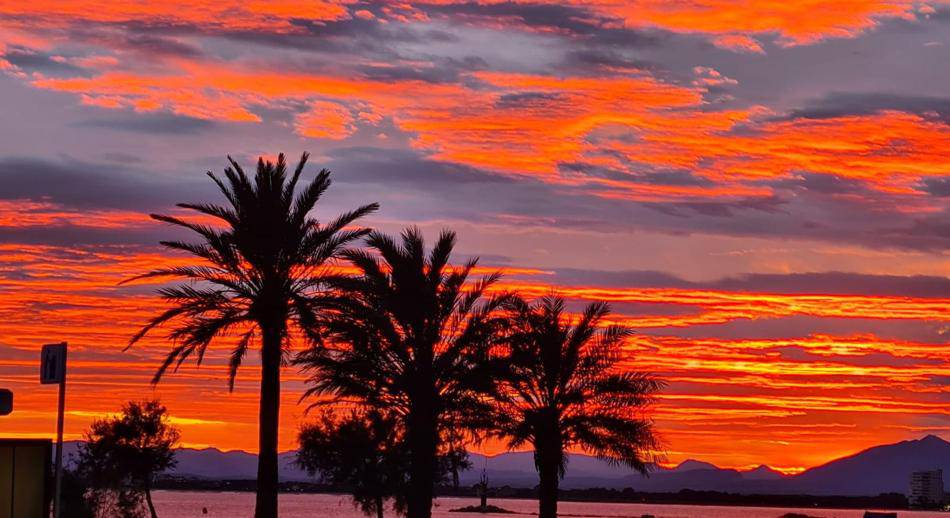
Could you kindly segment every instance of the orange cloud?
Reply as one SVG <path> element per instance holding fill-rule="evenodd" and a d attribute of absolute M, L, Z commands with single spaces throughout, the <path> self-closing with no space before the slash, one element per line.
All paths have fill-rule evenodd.
<path fill-rule="evenodd" d="M 736 121 L 736 126 L 725 130 L 697 126 L 690 130 L 683 128 L 672 132 L 645 134 L 642 141 L 631 144 L 616 141 L 610 146 L 630 159 L 661 165 L 684 167 L 716 181 L 764 179 L 790 177 L 801 171 L 833 175 L 865 182 L 872 189 L 895 194 L 911 195 L 920 194 L 914 187 L 923 176 L 947 176 L 942 150 L 950 148 L 950 129 L 945 124 L 916 115 L 897 112 L 887 112 L 879 115 L 838 117 L 820 120 L 797 119 L 788 121 L 755 123 L 752 119 Z M 739 122 L 749 126 L 737 132 Z"/>
<path fill-rule="evenodd" d="M 460 82 L 435 84 L 414 80 L 372 81 L 340 73 L 288 72 L 257 63 L 167 56 L 137 68 L 110 54 L 85 58 L 50 57 L 54 61 L 84 68 L 89 73 L 70 77 L 27 73 L 0 59 L 0 69 L 38 88 L 74 94 L 79 103 L 107 109 L 173 113 L 197 118 L 254 124 L 270 110 L 307 109 L 295 117 L 294 130 L 303 137 L 345 140 L 364 127 L 392 125 L 406 133 L 413 148 L 430 157 L 542 181 L 613 199 L 647 201 L 765 198 L 773 195 L 775 180 L 789 180 L 805 172 L 840 176 L 901 203 L 890 209 L 925 215 L 944 210 L 941 200 L 918 191 L 923 178 L 947 177 L 946 150 L 950 148 L 950 128 L 928 116 L 894 112 L 823 119 L 786 119 L 762 106 L 717 110 L 706 97 L 737 82 L 714 69 L 698 67 L 683 84 L 673 84 L 631 67 L 584 76 L 490 71 L 464 72 Z M 932 381 L 946 374 L 947 346 L 867 335 L 814 335 L 740 339 L 708 338 L 723 323 L 796 317 L 943 323 L 950 321 L 950 299 L 867 295 L 793 294 L 666 288 L 555 286 L 547 271 L 515 266 L 504 270 L 530 280 L 507 280 L 501 285 L 535 297 L 557 288 L 575 303 L 606 299 L 621 308 L 612 320 L 644 331 L 630 340 L 627 368 L 658 371 L 670 384 L 654 416 L 669 442 L 671 462 L 695 456 L 737 467 L 766 462 L 789 472 L 921 430 L 921 419 L 946 419 L 946 387 Z M 147 282 L 118 288 L 117 282 L 160 265 L 191 263 L 189 259 L 137 246 L 61 247 L 0 244 L 0 380 L 17 392 L 17 412 L 3 420 L 5 434 L 47 437 L 54 428 L 54 392 L 35 383 L 39 344 L 68 339 L 72 350 L 68 437 L 77 438 L 93 416 L 114 411 L 124 399 L 162 396 L 182 425 L 187 444 L 253 449 L 257 402 L 255 358 L 250 357 L 233 394 L 227 394 L 224 368 L 229 339 L 213 347 L 201 369 L 188 365 L 153 389 L 147 383 L 168 346 L 158 335 L 123 353 L 127 339 L 160 305 Z M 809 44 L 825 38 L 855 36 L 887 18 L 910 18 L 925 11 L 909 1 L 778 2 L 773 0 L 597 1 L 582 4 L 594 14 L 589 22 L 704 34 L 716 45 L 738 51 L 762 53 L 766 40 L 778 35 L 780 44 Z M 349 17 L 349 2 L 219 2 L 215 3 L 1 2 L 0 51 L 15 45 L 53 52 L 63 41 L 54 29 L 85 23 L 196 26 L 206 35 L 251 31 L 285 34 L 300 30 L 299 18 L 317 24 Z M 75 210 L 48 200 L 0 200 L 0 227 L 11 229 L 76 226 L 112 230 L 140 229 L 149 224 L 144 214 L 118 210 Z M 296 400 L 303 388 L 300 375 L 287 370 L 281 447 L 292 448 L 294 431 L 304 415 Z M 428 14 L 407 3 L 353 12 L 366 23 L 426 23 Z M 643 181 L 640 173 L 683 169 L 709 182 L 703 186 L 655 184 Z M 627 303 L 650 305 L 644 314 L 622 311 Z M 518 24 L 518 19 L 494 20 L 496 29 Z M 843 192 L 831 196 L 852 201 L 863 195 Z M 603 175 L 565 163 L 610 171 Z M 675 336 L 687 328 L 700 339 Z"/>
<path fill-rule="evenodd" d="M 606 197 L 637 200 L 769 197 L 774 191 L 761 181 L 793 177 L 803 171 L 852 179 L 883 193 L 909 198 L 894 210 L 923 213 L 941 208 L 917 189 L 923 177 L 947 176 L 942 150 L 950 148 L 950 130 L 943 123 L 914 114 L 887 112 L 876 115 L 773 121 L 763 108 L 727 111 L 701 111 L 703 90 L 732 80 L 711 69 L 700 69 L 694 87 L 673 86 L 645 75 L 597 77 L 562 77 L 479 71 L 471 76 L 483 85 L 477 89 L 454 84 L 433 85 L 410 81 L 387 83 L 328 76 L 244 70 L 226 65 L 178 61 L 176 74 L 150 75 L 114 72 L 83 78 L 37 78 L 33 86 L 80 94 L 84 103 L 149 111 L 163 109 L 193 117 L 252 122 L 260 119 L 251 106 L 304 100 L 311 108 L 296 119 L 295 130 L 306 137 L 342 139 L 356 131 L 355 110 L 363 124 L 376 124 L 385 116 L 413 136 L 412 145 L 436 158 L 512 174 L 536 176 L 553 183 L 590 185 L 590 192 Z M 561 171 L 558 166 L 577 162 L 622 171 L 644 167 L 689 170 L 714 182 L 713 186 L 657 185 L 620 177 L 604 178 Z"/>
<path fill-rule="evenodd" d="M 338 140 L 346 138 L 355 131 L 354 122 L 349 110 L 339 104 L 323 101 L 314 101 L 310 103 L 307 111 L 297 116 L 295 122 L 295 130 L 299 135 L 312 138 Z"/>
<path fill-rule="evenodd" d="M 854 37 L 873 28 L 882 20 L 890 18 L 913 19 L 919 14 L 929 14 L 930 6 L 947 3 L 942 0 L 923 2 L 912 0 L 842 0 L 834 2 L 807 0 L 788 2 L 777 0 L 694 0 L 682 2 L 671 2 L 667 0 L 594 0 L 570 4 L 590 11 L 593 15 L 607 18 L 606 23 L 611 26 L 617 23 L 630 28 L 656 27 L 676 32 L 709 34 L 717 45 L 743 51 L 762 52 L 761 45 L 752 37 L 778 35 L 782 44 L 789 45 L 811 44 L 823 39 Z M 515 15 L 504 21 L 485 16 L 478 21 L 515 24 L 519 21 Z M 499 0 L 479 0 L 479 4 L 487 5 L 503 3 Z M 438 0 L 440 4 L 461 3 L 454 0 Z M 537 4 L 534 0 L 526 0 L 518 3 Z M 556 2 L 540 2 L 552 5 Z"/>
<path fill-rule="evenodd" d="M 140 227 L 151 221 L 148 215 L 136 212 L 126 211 L 88 210 L 67 209 L 55 203 L 50 202 L 25 200 L 0 200 L 0 227 L 16 228 L 40 226 L 54 226 L 69 225 L 88 228 L 111 229 Z"/>
<path fill-rule="evenodd" d="M 911 0 L 848 0 L 831 3 L 818 0 L 803 0 L 792 2 L 776 0 L 702 0 L 686 2 L 670 2 L 662 0 L 639 0 L 632 2 L 598 2 L 597 6 L 605 12 L 622 18 L 626 24 L 634 26 L 651 25 L 676 31 L 708 33 L 732 39 L 739 35 L 778 33 L 787 44 L 805 44 L 829 37 L 852 37 L 874 27 L 881 18 L 913 18 L 919 2 Z M 742 47 L 752 46 L 748 43 Z"/>
<path fill-rule="evenodd" d="M 950 321 L 950 299 L 895 297 L 897 296 L 810 295 L 736 292 L 704 290 L 649 288 L 614 288 L 555 286 L 524 282 L 506 281 L 502 287 L 513 289 L 532 297 L 542 296 L 554 289 L 568 297 L 580 300 L 595 301 L 602 300 L 615 303 L 634 303 L 669 304 L 679 306 L 695 306 L 700 310 L 694 314 L 614 316 L 614 321 L 636 328 L 669 327 L 683 327 L 706 324 L 719 324 L 738 319 L 764 319 L 803 315 L 827 318 L 860 318 Z"/>
<path fill-rule="evenodd" d="M 591 13 L 591 22 L 630 27 L 657 27 L 678 32 L 708 34 L 717 45 L 737 50 L 761 52 L 761 46 L 753 37 L 777 34 L 783 44 L 809 44 L 823 39 L 853 37 L 875 27 L 880 20 L 891 18 L 913 19 L 932 11 L 931 6 L 945 4 L 944 0 L 921 2 L 914 0 L 841 0 L 831 3 L 814 0 L 783 2 L 775 0 L 699 0 L 687 2 L 671 2 L 663 0 L 596 0 L 588 2 L 571 2 L 576 6 Z M 351 0 L 322 0 L 318 1 L 284 0 L 277 2 L 258 1 L 126 3 L 89 0 L 77 2 L 22 2 L 3 0 L 0 4 L 0 12 L 10 16 L 42 19 L 47 26 L 72 22 L 190 24 L 212 31 L 259 30 L 274 32 L 295 32 L 301 30 L 292 20 L 306 20 L 318 23 L 356 17 L 373 20 L 374 14 L 364 8 L 350 14 Z M 424 8 L 408 2 L 383 6 L 381 10 L 387 20 L 404 23 L 429 20 Z M 517 16 L 493 17 L 480 17 L 480 22 L 504 26 L 518 25 Z M 457 0 L 436 0 L 441 4 L 464 3 Z M 543 0 L 531 0 L 520 3 L 556 3 Z M 481 0 L 482 5 L 500 3 L 496 0 Z"/>
<path fill-rule="evenodd" d="M 119 2 L 90 0 L 63 2 L 57 1 L 22 2 L 15 0 L 0 0 L 0 13 L 10 16 L 39 18 L 48 24 L 62 24 L 74 21 L 113 23 L 140 22 L 171 25 L 182 24 L 193 24 L 207 29 L 289 31 L 296 30 L 290 21 L 294 19 L 305 19 L 317 21 L 335 20 L 348 17 L 346 5 L 352 2 L 341 0 L 282 0 L 278 2 L 233 0 L 212 2 L 205 1 Z"/>
<path fill-rule="evenodd" d="M 473 76 L 492 87 L 487 91 L 468 91 L 451 105 L 414 106 L 397 115 L 396 120 L 403 129 L 417 133 L 414 146 L 433 151 L 435 157 L 501 171 L 555 178 L 557 163 L 577 160 L 585 148 L 584 139 L 597 129 L 616 126 L 654 128 L 670 119 L 660 112 L 698 105 L 702 99 L 698 91 L 666 84 L 646 76 L 628 77 L 558 77 L 492 72 L 481 72 Z"/>
<path fill-rule="evenodd" d="M 822 461 L 842 451 L 900 436 L 900 429 L 882 433 L 874 416 L 887 415 L 890 423 L 911 425 L 918 416 L 947 414 L 940 400 L 947 392 L 927 381 L 944 374 L 949 352 L 944 345 L 884 339 L 869 335 L 734 340 L 638 334 L 630 340 L 627 368 L 655 371 L 670 383 L 654 416 L 672 446 L 671 461 L 695 455 L 735 467 L 762 461 L 792 469 Z M 157 301 L 148 285 L 117 287 L 116 282 L 161 264 L 188 264 L 191 259 L 131 246 L 96 246 L 66 250 L 48 246 L 0 245 L 0 289 L 5 293 L 0 303 L 0 379 L 17 393 L 18 411 L 4 419 L 6 434 L 35 436 L 53 432 L 55 392 L 35 384 L 39 345 L 64 339 L 71 343 L 71 385 L 67 437 L 77 438 L 93 416 L 114 411 L 123 399 L 161 396 L 180 420 L 188 444 L 253 449 L 258 375 L 253 354 L 240 376 L 235 394 L 226 393 L 227 340 L 211 348 L 201 369 L 188 364 L 153 389 L 147 383 L 168 347 L 158 334 L 127 352 L 121 352 L 133 332 L 156 311 Z M 751 318 L 780 318 L 800 314 L 829 318 L 894 318 L 947 321 L 950 300 L 900 297 L 768 294 L 740 292 L 633 288 L 617 289 L 563 286 L 559 288 L 573 301 L 604 300 L 696 306 L 696 313 L 662 315 L 618 315 L 616 320 L 642 328 L 683 326 Z M 286 372 L 281 448 L 293 448 L 293 432 L 306 417 L 296 400 L 303 389 L 302 376 L 290 369 Z M 724 453 L 711 439 L 729 430 L 750 442 L 742 452 Z M 548 293 L 553 286 L 547 282 L 505 282 L 529 296 Z M 809 445 L 808 454 L 793 458 L 786 449 L 770 443 L 778 436 L 790 444 Z M 836 427 L 822 427 L 828 422 L 850 427 L 846 442 L 827 441 Z M 507 273 L 544 280 L 550 272 L 527 268 L 510 268 Z M 880 354 L 902 359 L 894 362 L 874 361 Z M 801 350 L 806 357 L 787 356 L 789 349 Z M 485 445 L 486 451 L 497 451 L 498 445 Z M 477 274 L 495 270 L 487 264 Z"/>

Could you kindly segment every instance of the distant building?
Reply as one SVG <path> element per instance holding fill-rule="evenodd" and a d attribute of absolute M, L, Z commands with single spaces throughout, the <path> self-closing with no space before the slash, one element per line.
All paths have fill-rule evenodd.
<path fill-rule="evenodd" d="M 922 471 L 913 472 L 910 477 L 910 495 L 909 502 L 913 507 L 932 508 L 943 506 L 944 498 L 943 471 L 939 469 L 936 470 Z"/>

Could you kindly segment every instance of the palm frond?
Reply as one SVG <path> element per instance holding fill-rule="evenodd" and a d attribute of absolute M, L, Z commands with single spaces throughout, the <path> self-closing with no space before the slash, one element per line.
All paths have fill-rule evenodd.
<path fill-rule="evenodd" d="M 232 351 L 229 358 L 228 371 L 228 386 L 229 392 L 234 392 L 235 379 L 239 368 L 255 335 L 255 329 L 251 328 L 242 336 L 237 345 Z"/>
<path fill-rule="evenodd" d="M 621 326 L 600 326 L 611 310 L 606 303 L 589 304 L 574 322 L 564 315 L 564 299 L 551 294 L 530 304 L 514 297 L 504 306 L 511 317 L 510 330 L 506 337 L 509 348 L 496 399 L 503 429 L 497 430 L 497 435 L 508 438 L 511 445 L 533 444 L 541 456 L 535 459 L 549 467 L 559 459 L 549 457 L 570 448 L 579 448 L 609 461 L 621 463 L 643 472 L 647 470 L 658 448 L 658 440 L 651 422 L 644 415 L 663 383 L 649 374 L 618 370 L 619 363 L 624 360 L 623 346 L 632 331 Z M 560 438 L 554 445 L 551 436 Z"/>
<path fill-rule="evenodd" d="M 218 205 L 203 203 L 177 203 L 177 207 L 188 209 L 220 219 L 232 226 L 238 225 L 239 221 L 238 216 L 230 209 Z"/>
<path fill-rule="evenodd" d="M 229 358 L 229 389 L 232 390 L 237 369 L 249 349 L 262 334 L 253 329 L 281 329 L 280 346 L 283 352 L 289 342 L 288 336 L 294 325 L 314 344 L 319 343 L 319 311 L 332 309 L 332 305 L 312 303 L 331 285 L 321 277 L 333 276 L 325 266 L 341 258 L 346 246 L 364 236 L 368 230 L 348 228 L 358 219 L 376 210 L 379 206 L 372 204 L 342 214 L 323 227 L 308 215 L 330 185 L 330 172 L 323 169 L 313 181 L 296 193 L 308 156 L 305 152 L 293 173 L 288 177 L 285 157 L 280 153 L 275 163 L 259 159 L 253 179 L 230 155 L 222 178 L 207 172 L 228 203 L 180 203 L 179 207 L 218 219 L 225 224 L 221 229 L 180 217 L 156 214 L 151 216 L 156 220 L 189 230 L 198 236 L 198 242 L 162 241 L 165 247 L 194 256 L 197 264 L 159 268 L 122 282 L 147 279 L 162 281 L 178 279 L 186 282 L 177 285 L 160 287 L 158 293 L 169 307 L 148 321 L 130 340 L 129 348 L 158 327 L 168 327 L 167 337 L 175 344 L 155 375 L 156 382 L 171 368 L 180 366 L 187 358 L 194 357 L 200 365 L 209 346 L 217 339 L 246 326 Z"/>
<path fill-rule="evenodd" d="M 308 152 L 303 152 L 296 168 L 290 180 L 286 185 L 284 189 L 283 195 L 285 202 L 289 204 L 291 200 L 293 200 L 297 184 L 302 174 L 306 164 L 310 156 Z"/>

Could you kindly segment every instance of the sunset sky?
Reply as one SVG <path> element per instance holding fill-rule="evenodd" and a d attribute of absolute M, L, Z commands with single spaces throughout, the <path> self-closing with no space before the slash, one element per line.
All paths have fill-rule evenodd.
<path fill-rule="evenodd" d="M 376 200 L 383 208 L 365 223 L 392 232 L 414 223 L 431 236 L 445 226 L 460 232 L 457 260 L 479 255 L 486 270 L 503 269 L 505 285 L 537 296 L 557 287 L 574 302 L 609 300 L 619 320 L 636 328 L 628 368 L 653 371 L 669 382 L 653 414 L 672 463 L 695 457 L 726 467 L 748 468 L 763 463 L 791 473 L 873 445 L 935 434 L 950 437 L 950 2 L 891 0 L 598 0 L 583 2 L 451 0 L 353 1 L 322 0 L 149 2 L 0 0 L 0 386 L 15 391 L 15 413 L 0 419 L 2 436 L 51 437 L 55 429 L 56 387 L 38 385 L 40 344 L 66 340 L 70 345 L 67 439 L 78 439 L 91 420 L 133 398 L 162 398 L 189 446 L 256 449 L 257 358 L 249 357 L 232 395 L 227 392 L 224 342 L 199 369 L 189 362 L 155 388 L 148 383 L 168 345 L 159 333 L 124 353 L 130 335 L 160 308 L 152 284 L 116 285 L 157 265 L 186 261 L 160 250 L 157 241 L 181 234 L 147 218 L 149 212 L 175 213 L 176 201 L 222 201 L 204 172 L 223 170 L 228 154 L 250 167 L 260 155 L 312 153 L 310 175 L 326 166 L 335 182 L 318 212 L 322 218 Z M 286 369 L 281 448 L 290 449 L 305 417 L 300 374 Z"/>

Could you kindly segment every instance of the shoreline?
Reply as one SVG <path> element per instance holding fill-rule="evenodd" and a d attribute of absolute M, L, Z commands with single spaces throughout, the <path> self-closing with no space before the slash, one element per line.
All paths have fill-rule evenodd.
<path fill-rule="evenodd" d="M 636 493 L 639 498 L 622 499 L 618 498 L 607 499 L 590 496 L 570 495 L 571 491 L 598 491 L 594 490 L 565 490 L 566 494 L 562 494 L 558 501 L 565 502 L 624 505 L 629 504 L 667 506 L 722 507 L 745 507 L 775 509 L 856 510 L 865 510 L 907 512 L 940 512 L 940 510 L 911 508 L 907 506 L 889 505 L 887 499 L 880 497 L 793 495 L 746 495 L 686 490 L 674 493 Z M 196 493 L 253 493 L 252 481 L 206 481 L 211 482 L 230 482 L 234 484 L 226 487 L 220 485 L 202 484 L 192 487 L 171 487 L 163 483 L 157 485 L 154 491 Z M 299 483 L 281 483 L 281 495 L 331 495 L 347 498 L 351 496 L 345 491 L 335 488 L 318 489 L 314 487 L 294 488 Z M 503 500 L 536 500 L 536 496 L 525 494 L 490 495 L 489 502 Z M 461 488 L 459 492 L 444 492 L 437 494 L 436 501 L 446 498 L 477 499 L 476 494 L 466 494 Z M 678 498 L 685 494 L 698 494 L 703 495 L 713 494 L 724 498 L 719 500 Z"/>

